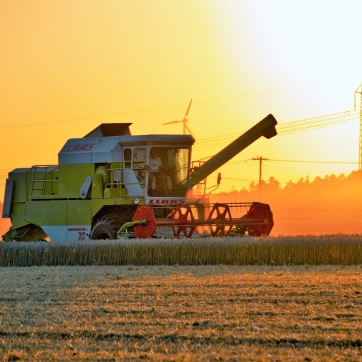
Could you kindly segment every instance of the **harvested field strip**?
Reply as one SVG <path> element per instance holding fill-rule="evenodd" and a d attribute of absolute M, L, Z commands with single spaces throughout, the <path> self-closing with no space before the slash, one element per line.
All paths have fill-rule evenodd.
<path fill-rule="evenodd" d="M 143 240 L 137 239 L 129 240 L 69 242 L 0 243 L 0 266 L 38 266 L 45 265 L 49 266 L 64 265 L 215 265 L 219 264 L 232 265 L 355 265 L 362 264 L 362 235 L 328 235 L 326 236 L 270 237 L 253 238 L 249 237 L 236 237 L 193 239 L 151 239 Z"/>
<path fill-rule="evenodd" d="M 362 357 L 362 295 L 361 266 L 209 266 L 106 266 L 8 267 L 0 268 L 1 275 L 0 344 L 0 361 L 66 361 L 137 361 L 141 360 L 166 361 L 360 361 Z"/>
<path fill-rule="evenodd" d="M 205 346 L 216 344 L 224 344 L 225 346 L 260 345 L 264 347 L 286 347 L 291 348 L 296 347 L 303 348 L 307 347 L 314 348 L 318 347 L 349 348 L 362 348 L 362 339 L 358 338 L 353 340 L 349 338 L 345 339 L 340 339 L 329 341 L 320 337 L 320 339 L 312 339 L 308 338 L 304 339 L 288 338 L 273 338 L 269 339 L 259 338 L 236 338 L 230 335 L 226 340 L 222 337 L 197 337 L 189 335 L 177 335 L 174 333 L 160 336 L 153 340 L 156 343 L 190 343 L 201 344 Z M 88 339 L 96 341 L 107 341 L 114 342 L 127 339 L 128 343 L 145 342 L 150 339 L 150 336 L 139 334 L 115 333 L 102 333 L 86 331 L 85 330 L 73 333 L 55 332 L 50 332 L 30 333 L 32 332 L 8 333 L 0 332 L 0 338 L 31 338 L 43 340 L 56 340 L 54 341 L 77 339 Z"/>

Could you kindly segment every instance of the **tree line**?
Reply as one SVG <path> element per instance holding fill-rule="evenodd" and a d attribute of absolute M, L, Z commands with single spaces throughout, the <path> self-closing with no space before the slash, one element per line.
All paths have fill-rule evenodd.
<path fill-rule="evenodd" d="M 283 187 L 277 179 L 270 177 L 268 181 L 254 182 L 250 183 L 249 188 L 211 194 L 210 202 L 248 202 L 257 201 L 270 204 L 274 217 L 275 225 L 273 231 L 273 235 L 286 235 L 327 234 L 344 233 L 349 234 L 362 233 L 362 170 L 357 170 L 347 175 L 343 174 L 337 175 L 332 174 L 310 180 L 308 176 L 300 179 L 296 182 L 290 181 Z"/>

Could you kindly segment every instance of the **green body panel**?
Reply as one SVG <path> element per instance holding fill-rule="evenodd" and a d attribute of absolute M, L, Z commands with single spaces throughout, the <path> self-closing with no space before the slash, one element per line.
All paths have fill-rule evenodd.
<path fill-rule="evenodd" d="M 13 203 L 12 206 L 10 217 L 12 221 L 12 228 L 18 228 L 28 224 L 24 217 L 25 215 L 26 202 L 22 202 L 20 203 Z"/>
<path fill-rule="evenodd" d="M 27 184 L 28 186 L 27 177 L 28 173 L 27 175 L 26 169 L 22 172 L 13 172 L 9 173 L 9 178 L 13 179 L 14 181 L 14 186 L 12 198 L 12 203 L 15 204 L 15 203 L 24 202 L 27 200 Z M 12 208 L 15 206 L 13 204 Z"/>
<path fill-rule="evenodd" d="M 66 225 L 91 225 L 92 221 L 91 206 L 91 200 L 67 200 L 67 220 Z"/>
<path fill-rule="evenodd" d="M 67 200 L 56 200 L 54 201 L 28 201 L 26 205 L 26 211 L 24 217 L 25 220 L 30 223 L 38 226 L 43 225 L 49 226 L 52 225 L 66 225 Z"/>
<path fill-rule="evenodd" d="M 112 188 L 106 188 L 104 191 L 104 198 L 106 199 L 110 199 L 119 198 L 127 195 L 127 190 L 124 188 L 114 187 L 110 187 Z"/>
<path fill-rule="evenodd" d="M 80 198 L 80 190 L 87 177 L 94 174 L 94 164 L 65 164 L 63 165 L 59 165 L 59 198 L 74 199 Z"/>
<path fill-rule="evenodd" d="M 92 216 L 95 216 L 103 207 L 108 206 L 123 206 L 121 205 L 129 206 L 133 206 L 135 205 L 134 200 L 133 198 L 111 198 L 109 199 L 92 199 L 91 204 L 91 212 Z M 143 204 L 145 203 L 145 199 L 143 198 L 139 198 L 139 200 L 138 204 Z"/>
<path fill-rule="evenodd" d="M 53 201 L 28 201 L 26 204 L 26 208 L 25 215 L 23 215 L 23 219 L 28 223 L 40 226 L 65 225 L 82 225 L 91 224 L 92 217 L 91 212 L 91 200 L 55 200 Z"/>

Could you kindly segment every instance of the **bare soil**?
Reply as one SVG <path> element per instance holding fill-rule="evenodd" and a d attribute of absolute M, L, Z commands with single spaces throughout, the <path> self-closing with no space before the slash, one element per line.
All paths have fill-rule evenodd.
<path fill-rule="evenodd" d="M 166 361 L 362 361 L 362 267 L 327 266 L 311 267 L 219 266 L 112 266 L 6 267 L 0 268 L 0 361 L 137 361 L 141 360 Z"/>

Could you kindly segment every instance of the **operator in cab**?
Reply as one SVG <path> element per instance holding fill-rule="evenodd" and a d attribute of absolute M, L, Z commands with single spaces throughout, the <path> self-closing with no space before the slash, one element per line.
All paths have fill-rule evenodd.
<path fill-rule="evenodd" d="M 149 182 L 151 191 L 160 190 L 165 193 L 172 190 L 172 182 L 170 176 L 166 175 L 162 170 L 163 166 L 161 157 L 159 155 L 161 151 L 157 148 L 152 148 L 150 152 L 149 172 Z"/>

